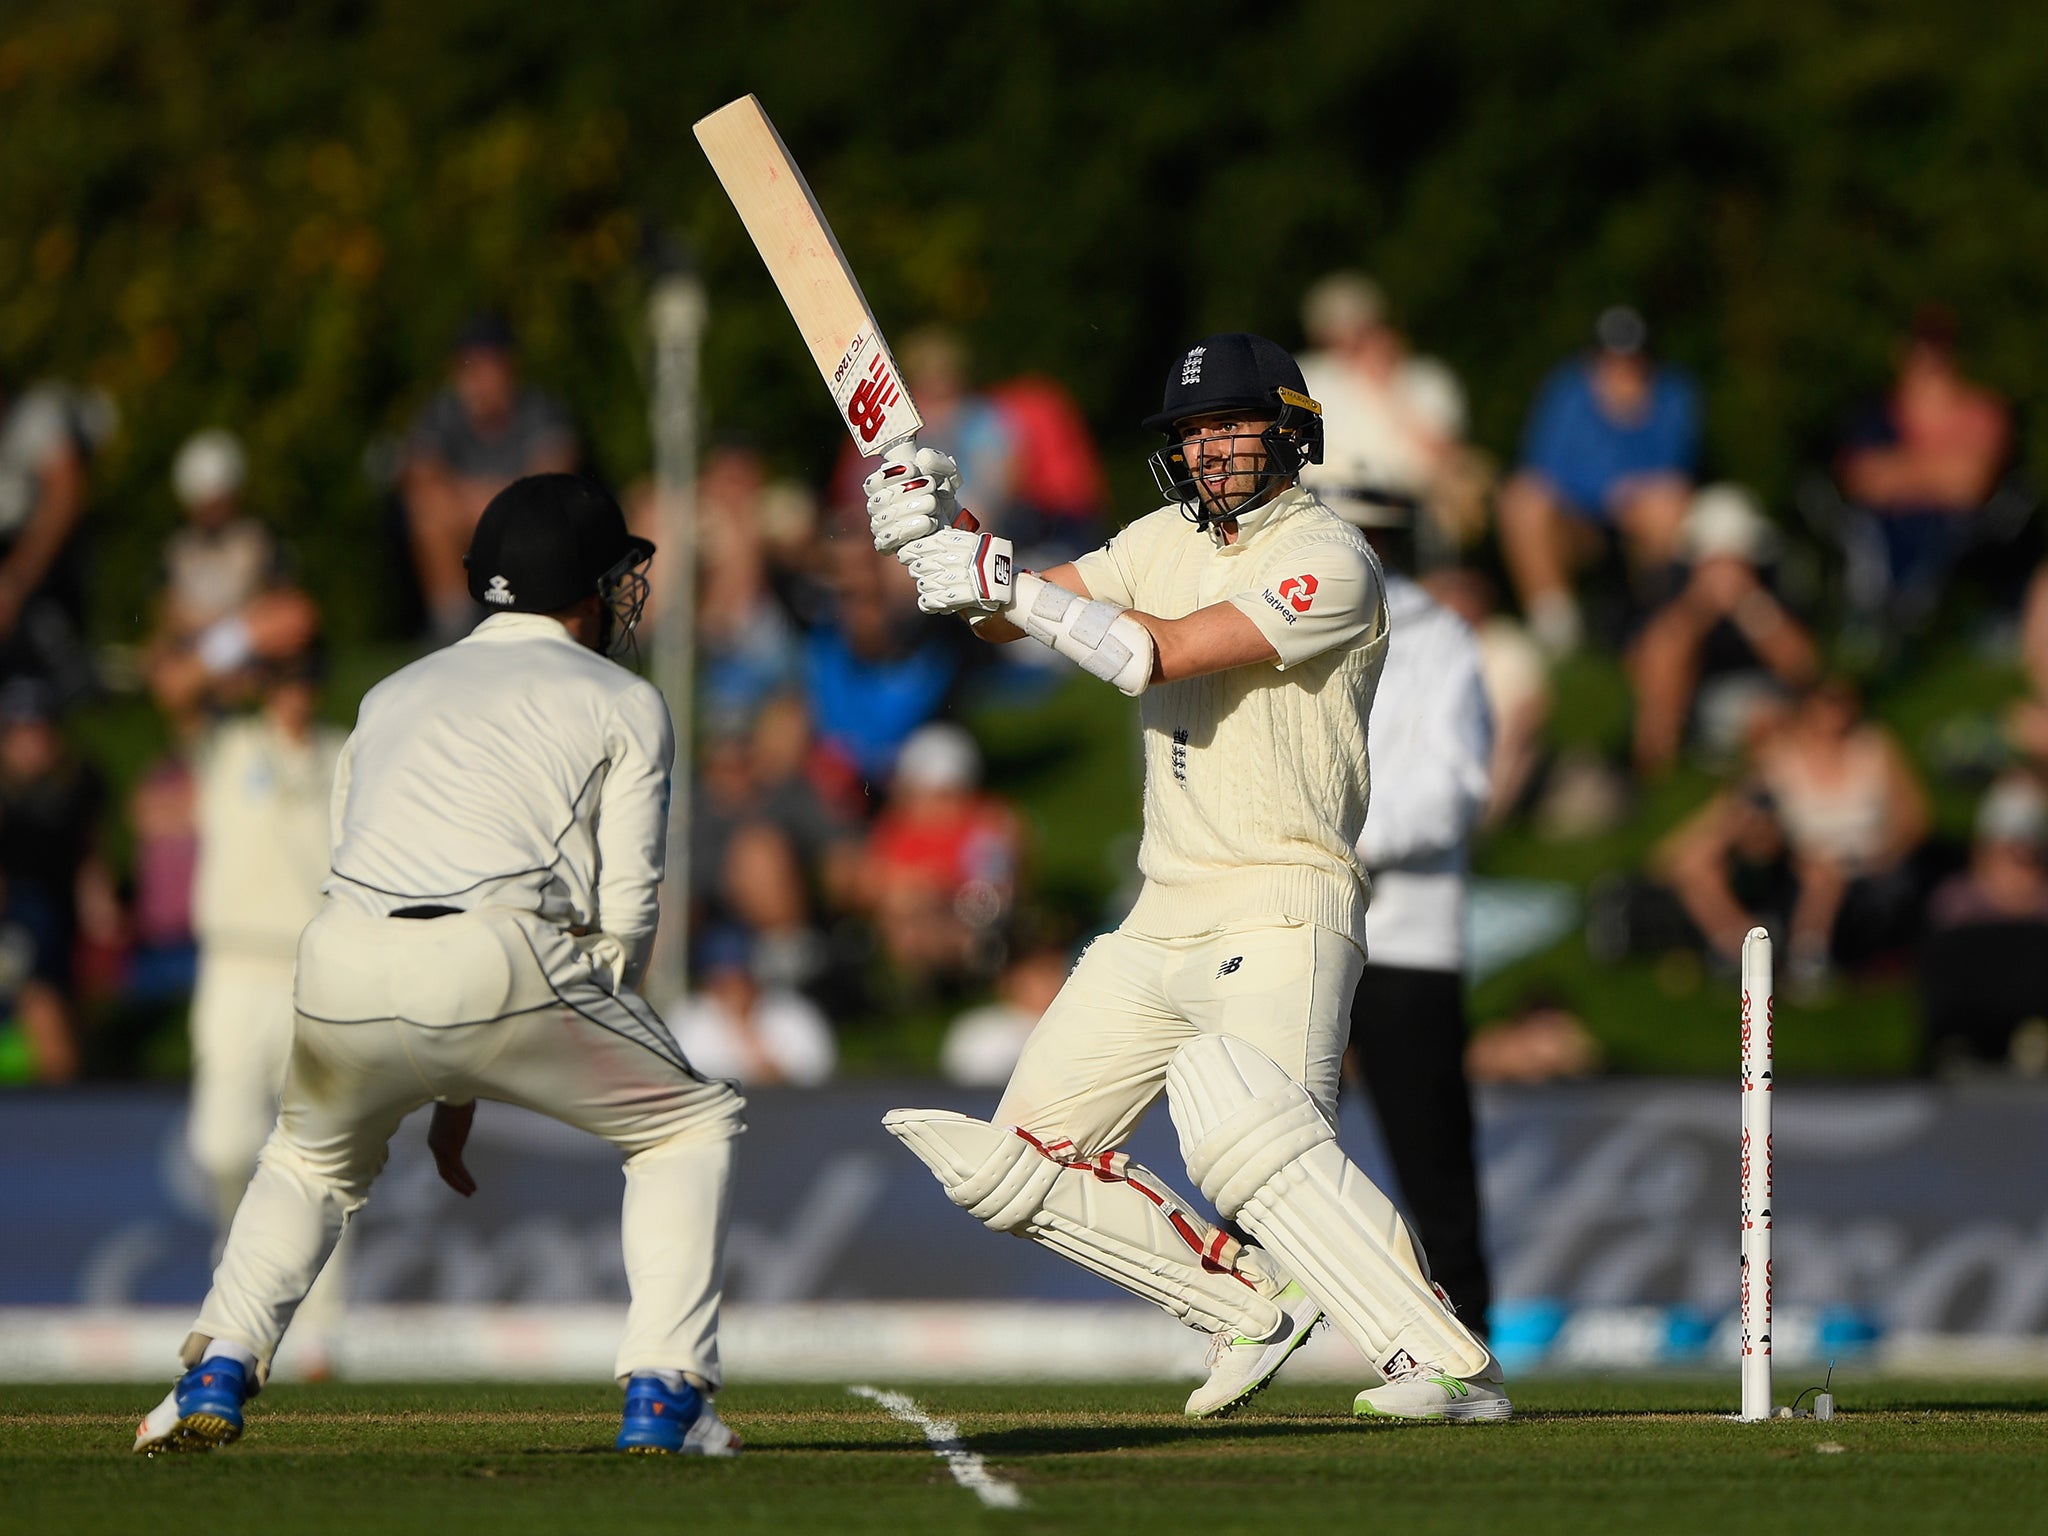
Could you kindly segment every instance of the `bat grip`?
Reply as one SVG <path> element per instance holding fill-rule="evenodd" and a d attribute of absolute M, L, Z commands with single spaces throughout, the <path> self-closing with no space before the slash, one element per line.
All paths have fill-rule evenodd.
<path fill-rule="evenodd" d="M 955 529 L 972 533 L 980 531 L 981 525 L 976 517 L 970 512 L 962 509 L 951 525 Z"/>

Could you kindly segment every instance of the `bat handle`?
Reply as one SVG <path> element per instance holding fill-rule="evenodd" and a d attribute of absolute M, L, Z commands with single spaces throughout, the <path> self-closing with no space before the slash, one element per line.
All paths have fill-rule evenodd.
<path fill-rule="evenodd" d="M 976 517 L 970 512 L 962 509 L 951 525 L 955 529 L 972 533 L 981 531 L 981 525 Z"/>

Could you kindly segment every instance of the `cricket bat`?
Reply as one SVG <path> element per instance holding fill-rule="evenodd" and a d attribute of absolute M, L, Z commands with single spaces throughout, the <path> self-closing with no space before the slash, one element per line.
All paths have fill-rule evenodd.
<path fill-rule="evenodd" d="M 864 455 L 875 456 L 914 437 L 924 424 L 856 278 L 808 184 L 757 99 L 749 93 L 699 120 L 693 130 L 774 280 L 853 441 Z M 963 511 L 953 526 L 977 531 L 978 521 Z"/>

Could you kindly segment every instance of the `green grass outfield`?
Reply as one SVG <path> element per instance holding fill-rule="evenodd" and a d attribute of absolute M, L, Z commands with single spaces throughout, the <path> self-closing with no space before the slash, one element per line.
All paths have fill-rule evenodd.
<path fill-rule="evenodd" d="M 1024 1502 L 1020 1509 L 987 1508 L 955 1481 L 916 1428 L 836 1386 L 735 1387 L 720 1405 L 748 1447 L 737 1461 L 619 1456 L 609 1450 L 619 1394 L 601 1385 L 282 1385 L 254 1406 L 246 1439 L 215 1455 L 138 1458 L 128 1451 L 135 1423 L 163 1386 L 0 1387 L 0 1530 L 31 1532 L 489 1533 L 800 1531 L 902 1535 L 956 1531 L 1175 1533 L 1209 1529 L 1292 1536 L 1321 1532 L 1790 1532 L 2042 1530 L 2048 1523 L 2048 1383 L 1837 1381 L 1840 1417 L 1745 1426 L 1722 1420 L 1736 1383 L 1725 1382 L 1548 1381 L 1517 1389 L 1518 1417 L 1504 1426 L 1358 1423 L 1341 1392 L 1321 1385 L 1277 1386 L 1232 1421 L 1194 1426 L 1179 1419 L 1180 1388 L 1168 1384 L 974 1387 L 885 1383 L 944 1420 Z"/>

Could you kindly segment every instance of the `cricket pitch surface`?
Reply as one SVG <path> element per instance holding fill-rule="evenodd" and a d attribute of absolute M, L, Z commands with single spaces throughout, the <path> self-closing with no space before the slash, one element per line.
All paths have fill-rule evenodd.
<path fill-rule="evenodd" d="M 1516 1417 L 1508 1423 L 1455 1425 L 1353 1420 L 1346 1391 L 1326 1383 L 1277 1384 L 1233 1419 L 1193 1425 L 1179 1415 L 1186 1383 L 968 1386 L 868 1379 L 839 1385 L 735 1385 L 718 1404 L 747 1447 L 737 1460 L 623 1456 L 610 1451 L 621 1394 L 607 1385 L 281 1383 L 252 1403 L 242 1442 L 210 1455 L 132 1455 L 133 1427 L 167 1384 L 0 1386 L 0 1502 L 11 1530 L 64 1532 L 209 1531 L 488 1533 L 793 1531 L 896 1536 L 978 1530 L 1135 1536 L 1227 1528 L 1301 1536 L 1317 1531 L 1564 1533 L 1612 1530 L 1679 1532 L 1949 1531 L 2036 1528 L 2048 1499 L 2048 1381 L 1865 1381 L 1838 1370 L 1834 1420 L 1731 1423 L 1734 1379 L 1542 1379 L 1514 1384 Z"/>

